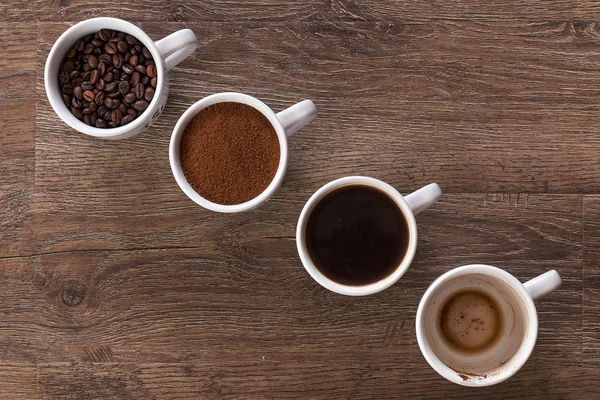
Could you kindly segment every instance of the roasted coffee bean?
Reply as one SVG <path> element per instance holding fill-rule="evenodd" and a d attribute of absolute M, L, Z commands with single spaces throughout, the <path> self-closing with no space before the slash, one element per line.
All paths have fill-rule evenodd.
<path fill-rule="evenodd" d="M 64 85 L 68 83 L 70 79 L 69 74 L 69 73 L 62 71 L 59 75 L 59 81 L 60 85 Z"/>
<path fill-rule="evenodd" d="M 72 72 L 75 68 L 75 64 L 73 61 L 69 60 L 62 65 L 62 70 L 68 73 Z"/>
<path fill-rule="evenodd" d="M 124 102 L 129 103 L 127 104 L 131 104 L 136 101 L 136 97 L 135 93 L 127 93 L 123 98 Z"/>
<path fill-rule="evenodd" d="M 112 62 L 113 57 L 111 55 L 104 53 L 98 57 L 99 61 L 104 63 L 106 65 L 110 65 Z"/>
<path fill-rule="evenodd" d="M 142 75 L 146 75 L 146 67 L 143 65 L 138 64 L 134 69 Z"/>
<path fill-rule="evenodd" d="M 147 101 L 143 100 L 137 100 L 133 105 L 134 108 L 138 111 L 143 111 L 147 108 L 149 104 Z"/>
<path fill-rule="evenodd" d="M 91 41 L 91 44 L 96 48 L 102 48 L 105 44 L 105 42 L 99 39 L 95 39 Z"/>
<path fill-rule="evenodd" d="M 130 81 L 131 86 L 135 86 L 139 83 L 140 83 L 141 78 L 140 73 L 136 71 L 132 74 L 129 83 Z"/>
<path fill-rule="evenodd" d="M 113 123 L 117 125 L 121 123 L 122 119 L 122 115 L 119 109 L 114 109 L 111 114 L 111 119 Z"/>
<path fill-rule="evenodd" d="M 146 67 L 146 74 L 151 78 L 156 76 L 157 74 L 156 68 L 155 65 L 150 65 Z"/>
<path fill-rule="evenodd" d="M 100 106 L 104 104 L 105 96 L 105 92 L 101 91 L 96 95 L 94 100 L 96 104 Z"/>
<path fill-rule="evenodd" d="M 119 84 L 119 90 L 123 96 L 127 94 L 129 92 L 130 88 L 130 86 L 129 82 L 125 81 L 121 81 Z"/>
<path fill-rule="evenodd" d="M 76 48 L 73 47 L 67 52 L 66 57 L 69 58 L 74 58 L 76 57 L 78 52 L 77 52 Z"/>
<path fill-rule="evenodd" d="M 125 41 L 130 45 L 134 45 L 138 44 L 138 42 L 136 38 L 130 35 L 126 35 L 125 37 Z"/>
<path fill-rule="evenodd" d="M 62 86 L 62 93 L 64 94 L 71 95 L 73 92 L 73 86 L 69 84 Z"/>
<path fill-rule="evenodd" d="M 77 118 L 80 119 L 82 119 L 83 115 L 82 110 L 73 106 L 71 106 L 70 110 L 73 115 Z"/>
<path fill-rule="evenodd" d="M 121 122 L 123 126 L 124 125 L 128 124 L 134 120 L 134 117 L 130 115 L 126 115 L 124 116 L 123 117 Z"/>
<path fill-rule="evenodd" d="M 145 90 L 144 95 L 144 99 L 149 102 L 153 99 L 155 92 L 154 88 L 151 87 L 147 87 Z"/>
<path fill-rule="evenodd" d="M 73 97 L 71 102 L 72 106 L 78 109 L 80 109 L 82 108 L 82 104 L 81 100 L 80 100 L 75 97 Z"/>
<path fill-rule="evenodd" d="M 133 67 L 132 67 L 128 64 L 123 64 L 122 69 L 123 72 L 130 75 L 135 71 Z"/>
<path fill-rule="evenodd" d="M 112 55 L 117 53 L 118 52 L 117 45 L 113 42 L 108 42 L 104 47 L 105 52 Z"/>
<path fill-rule="evenodd" d="M 157 81 L 155 64 L 150 52 L 134 37 L 125 33 L 103 28 L 94 34 L 90 34 L 79 40 L 68 50 L 60 66 L 58 81 L 60 85 L 63 101 L 75 117 L 92 126 L 113 127 L 124 125 L 136 119 L 148 107 L 154 96 Z"/>
<path fill-rule="evenodd" d="M 96 84 L 96 88 L 100 90 L 104 90 L 105 88 L 105 83 L 103 79 L 101 77 Z"/>
<path fill-rule="evenodd" d="M 91 68 L 95 69 L 96 68 L 97 68 L 99 60 L 98 59 L 95 55 L 91 54 L 90 55 L 86 55 L 83 59 L 83 61 L 89 64 Z"/>
<path fill-rule="evenodd" d="M 76 86 L 73 88 L 73 92 L 72 92 L 74 97 L 80 100 L 83 98 L 83 88 L 82 90 L 81 86 Z"/>
<path fill-rule="evenodd" d="M 112 56 L 112 63 L 115 68 L 121 68 L 123 65 L 124 58 L 123 55 L 119 54 L 116 54 Z"/>
<path fill-rule="evenodd" d="M 78 52 L 79 52 L 83 51 L 85 47 L 85 43 L 83 39 L 81 39 L 77 41 L 74 47 L 75 47 Z"/>
<path fill-rule="evenodd" d="M 94 45 L 91 43 L 87 43 L 83 51 L 84 54 L 91 54 L 94 50 Z"/>
<path fill-rule="evenodd" d="M 135 93 L 137 99 L 142 99 L 144 96 L 145 87 L 140 83 L 139 83 L 133 87 L 133 93 Z"/>
<path fill-rule="evenodd" d="M 119 41 L 117 44 L 117 48 L 120 53 L 125 53 L 128 49 L 129 48 L 128 44 L 124 41 Z"/>
<path fill-rule="evenodd" d="M 98 38 L 106 42 L 107 41 L 112 37 L 112 33 L 110 30 L 106 29 L 101 29 L 96 35 Z"/>
<path fill-rule="evenodd" d="M 93 70 L 90 76 L 90 83 L 92 84 L 96 84 L 100 76 L 99 71 L 97 70 Z"/>
<path fill-rule="evenodd" d="M 107 92 L 111 92 L 117 89 L 118 87 L 118 86 L 117 82 L 112 81 L 112 82 L 106 84 L 105 89 Z"/>
<path fill-rule="evenodd" d="M 106 64 L 102 63 L 104 62 L 99 62 L 97 70 L 98 69 L 100 76 L 101 76 L 105 75 L 106 71 Z"/>
<path fill-rule="evenodd" d="M 83 97 L 86 101 L 90 101 L 91 102 L 95 101 L 95 98 L 94 93 L 88 90 L 87 90 L 83 92 Z"/>

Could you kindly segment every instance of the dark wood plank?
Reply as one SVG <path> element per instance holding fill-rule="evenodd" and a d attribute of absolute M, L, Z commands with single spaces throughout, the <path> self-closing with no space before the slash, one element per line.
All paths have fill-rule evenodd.
<path fill-rule="evenodd" d="M 278 110 L 303 98 L 314 98 L 320 111 L 316 121 L 289 141 L 291 158 L 286 182 L 271 202 L 271 210 L 286 208 L 294 220 L 302 204 L 289 202 L 290 198 L 301 202 L 328 180 L 351 174 L 371 175 L 399 185 L 405 191 L 436 180 L 446 192 L 584 192 L 600 190 L 596 146 L 598 142 L 595 104 L 598 94 L 593 85 L 600 82 L 597 65 L 588 60 L 594 41 L 585 37 L 566 38 L 562 28 L 555 25 L 450 23 L 418 24 L 386 29 L 376 24 L 365 24 L 362 29 L 316 21 L 312 24 L 256 25 L 190 24 L 202 41 L 196 54 L 171 74 L 172 95 L 163 115 L 153 127 L 134 139 L 109 143 L 74 133 L 58 120 L 43 95 L 38 96 L 35 209 L 37 233 L 38 252 L 84 249 L 113 249 L 194 245 L 210 234 L 202 228 L 208 220 L 228 217 L 211 215 L 192 204 L 176 186 L 168 164 L 168 143 L 171 129 L 185 108 L 200 98 L 216 91 L 241 90 L 258 96 Z M 52 42 L 66 28 L 66 24 L 41 24 L 39 63 L 43 62 Z M 184 25 L 147 23 L 143 25 L 156 39 Z M 38 78 L 38 93 L 43 93 L 43 82 Z"/>
<path fill-rule="evenodd" d="M 332 358 L 353 352 L 375 356 L 391 355 L 417 362 L 421 357 L 415 341 L 414 318 L 418 302 L 428 285 L 440 274 L 459 265 L 478 262 L 492 264 L 506 269 L 522 280 L 527 280 L 551 268 L 559 270 L 564 280 L 563 287 L 539 303 L 540 329 L 534 364 L 539 370 L 552 371 L 569 366 L 580 366 L 582 354 L 581 305 L 581 196 L 553 195 L 505 196 L 465 195 L 446 195 L 439 205 L 419 216 L 420 230 L 420 247 L 414 264 L 400 282 L 385 292 L 364 298 L 352 298 L 334 294 L 318 286 L 307 274 L 298 260 L 294 238 L 296 211 L 302 205 L 299 200 L 285 199 L 286 207 L 273 207 L 277 202 L 256 212 L 225 218 L 204 218 L 190 235 L 196 238 L 195 247 L 120 251 L 92 251 L 76 250 L 13 260 L 5 260 L 0 288 L 6 299 L 6 312 L 11 318 L 12 334 L 4 336 L 6 350 L 5 359 L 14 361 L 71 362 L 197 363 L 218 360 L 223 352 L 245 352 L 249 357 L 332 353 Z M 78 244 L 83 248 L 94 246 L 91 242 Z M 9 299 L 21 299 L 17 307 Z"/>
<path fill-rule="evenodd" d="M 330 8 L 327 2 L 306 0 L 296 0 L 284 3 L 278 0 L 244 1 L 235 1 L 223 2 L 216 0 L 187 0 L 183 2 L 175 2 L 167 0 L 147 0 L 142 4 L 134 0 L 119 1 L 115 0 L 104 1 L 101 5 L 82 0 L 52 1 L 36 0 L 32 1 L 14 0 L 5 0 L 0 5 L 0 21 L 19 21 L 28 22 L 33 20 L 40 21 L 78 21 L 96 17 L 113 17 L 138 21 L 154 21 L 173 22 L 192 21 L 199 22 L 230 21 L 234 19 L 238 21 L 273 20 L 295 20 L 309 17 Z"/>
<path fill-rule="evenodd" d="M 34 173 L 35 120 L 36 104 L 35 78 L 36 72 L 37 28 L 33 25 L 0 23 L 0 96 L 0 257 L 28 253 L 32 249 L 29 213 L 31 193 L 33 189 Z"/>
<path fill-rule="evenodd" d="M 38 391 L 36 379 L 37 375 L 35 365 L 31 364 L 15 363 L 6 363 L 0 362 L 0 391 L 2 398 L 7 399 L 16 400 L 20 399 L 27 400 L 33 400 L 42 399 Z"/>
<path fill-rule="evenodd" d="M 436 376 L 432 370 L 414 368 L 415 363 L 403 357 L 364 354 L 359 356 L 353 354 L 332 359 L 322 355 L 298 356 L 291 360 L 283 354 L 272 357 L 248 359 L 242 355 L 226 354 L 224 360 L 208 364 L 43 364 L 40 368 L 39 384 L 42 394 L 53 399 L 71 399 L 75 394 L 86 399 L 99 399 L 116 398 L 128 400 L 135 399 L 316 399 L 396 399 L 403 398 L 438 399 L 442 398 L 453 399 L 590 399 L 594 389 L 600 382 L 595 372 L 578 367 L 571 367 L 549 371 L 545 375 L 526 365 L 509 383 L 475 390 L 450 383 Z M 585 390 L 589 396 L 582 395 Z"/>
<path fill-rule="evenodd" d="M 428 2 L 372 0 L 344 0 L 340 1 L 298 0 L 283 2 L 275 0 L 248 1 L 188 0 L 181 2 L 172 2 L 164 0 L 148 0 L 142 5 L 134 0 L 116 1 L 105 1 L 101 5 L 80 0 L 53 2 L 38 0 L 28 2 L 21 0 L 8 0 L 0 4 L 0 20 L 9 22 L 38 20 L 43 21 L 65 20 L 76 21 L 99 16 L 108 16 L 133 20 L 209 22 L 284 20 L 293 21 L 302 18 L 308 19 L 317 17 L 354 22 L 390 20 L 397 21 L 428 21 L 441 19 L 483 21 L 510 21 L 521 20 L 538 22 L 551 20 L 566 21 L 597 20 L 600 16 L 600 8 L 596 2 L 588 0 L 575 3 L 565 0 L 544 1 L 540 0 L 529 1 L 525 0 L 512 1 L 504 0 L 482 1 Z"/>
<path fill-rule="evenodd" d="M 594 368 L 600 369 L 600 196 L 586 196 L 584 199 L 584 231 L 583 239 L 584 249 L 582 278 L 583 282 L 583 333 L 584 365 Z"/>

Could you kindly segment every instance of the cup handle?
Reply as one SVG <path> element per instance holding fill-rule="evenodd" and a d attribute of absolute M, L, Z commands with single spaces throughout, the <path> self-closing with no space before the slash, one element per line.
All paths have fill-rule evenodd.
<path fill-rule="evenodd" d="M 304 100 L 278 113 L 277 116 L 281 123 L 288 137 L 315 119 L 317 115 L 317 110 L 314 104 L 311 100 Z"/>
<path fill-rule="evenodd" d="M 167 71 L 170 70 L 181 62 L 193 53 L 197 47 L 197 38 L 193 31 L 189 29 L 183 29 L 169 35 L 155 43 L 165 62 Z"/>
<path fill-rule="evenodd" d="M 525 288 L 529 293 L 533 300 L 536 300 L 546 295 L 561 286 L 562 281 L 560 276 L 556 270 L 550 270 L 524 283 Z"/>
<path fill-rule="evenodd" d="M 404 197 L 412 211 L 415 215 L 426 209 L 434 204 L 441 198 L 442 194 L 441 188 L 435 183 L 431 183 Z"/>

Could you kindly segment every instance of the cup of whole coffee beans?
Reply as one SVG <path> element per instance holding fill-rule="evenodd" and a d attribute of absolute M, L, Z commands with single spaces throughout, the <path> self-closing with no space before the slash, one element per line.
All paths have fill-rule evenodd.
<path fill-rule="evenodd" d="M 120 139 L 133 136 L 145 129 L 157 119 L 166 104 L 169 88 L 167 72 L 190 55 L 198 45 L 195 34 L 189 29 L 180 30 L 156 42 L 152 41 L 140 28 L 128 22 L 113 18 L 94 18 L 76 24 L 61 35 L 49 53 L 45 67 L 45 80 L 46 92 L 51 105 L 60 118 L 74 129 L 89 135 L 106 139 Z"/>

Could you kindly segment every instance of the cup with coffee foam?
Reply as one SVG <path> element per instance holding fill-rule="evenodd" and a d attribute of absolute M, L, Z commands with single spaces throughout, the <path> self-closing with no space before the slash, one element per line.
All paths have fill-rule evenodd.
<path fill-rule="evenodd" d="M 538 329 L 538 318 L 534 301 L 544 296 L 561 285 L 561 278 L 555 270 L 549 271 L 523 284 L 507 271 L 492 266 L 479 264 L 458 267 L 442 275 L 428 288 L 419 305 L 416 318 L 416 329 L 418 344 L 427 362 L 441 375 L 452 382 L 466 386 L 487 386 L 499 383 L 509 378 L 523 366 L 532 352 L 536 342 Z"/>

